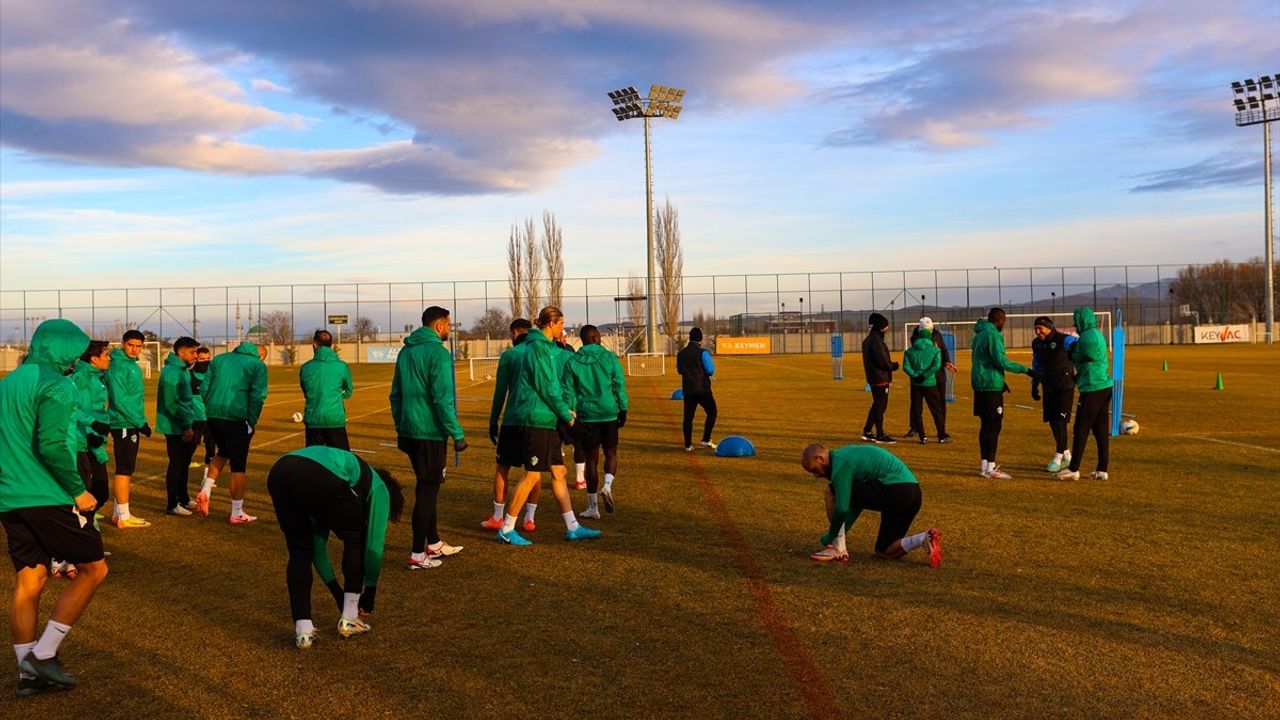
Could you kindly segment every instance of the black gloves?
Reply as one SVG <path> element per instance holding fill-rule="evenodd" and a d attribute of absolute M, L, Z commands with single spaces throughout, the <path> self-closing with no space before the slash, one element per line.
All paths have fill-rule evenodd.
<path fill-rule="evenodd" d="M 497 423 L 491 423 L 489 426 L 489 436 L 493 445 L 498 446 L 499 434 L 499 427 Z"/>
<path fill-rule="evenodd" d="M 140 429 L 139 427 L 139 433 L 148 438 L 152 437 L 152 429 L 149 423 L 145 422 Z"/>
<path fill-rule="evenodd" d="M 196 377 L 193 373 L 190 377 L 190 382 L 189 384 L 193 395 L 199 394 L 201 385 L 202 383 L 200 379 Z"/>
<path fill-rule="evenodd" d="M 94 433 L 104 436 L 108 435 L 110 431 L 110 428 L 108 424 L 100 421 L 94 421 L 90 426 Z"/>
<path fill-rule="evenodd" d="M 334 598 L 340 615 L 344 608 L 344 592 L 342 587 L 335 578 L 324 584 Z"/>
<path fill-rule="evenodd" d="M 898 371 L 900 367 L 899 363 L 896 361 L 892 361 L 891 364 L 891 370 L 894 371 Z"/>
<path fill-rule="evenodd" d="M 359 600 L 359 608 L 362 614 L 371 614 L 374 610 L 375 605 L 376 587 L 364 587 Z"/>
<path fill-rule="evenodd" d="M 468 448 L 468 444 L 465 438 L 455 440 L 454 445 L 455 452 L 462 452 Z"/>
<path fill-rule="evenodd" d="M 1038 401 L 1042 398 L 1039 390 L 1039 385 L 1037 381 L 1033 379 L 1031 387 L 1031 397 L 1034 401 Z"/>
<path fill-rule="evenodd" d="M 91 434 L 87 436 L 87 446 L 91 449 L 95 449 L 102 446 L 105 442 L 105 440 L 101 435 Z"/>
<path fill-rule="evenodd" d="M 621 428 L 626 424 L 628 416 L 628 411 L 624 409 L 619 411 L 617 420 L 618 422 L 618 427 Z"/>

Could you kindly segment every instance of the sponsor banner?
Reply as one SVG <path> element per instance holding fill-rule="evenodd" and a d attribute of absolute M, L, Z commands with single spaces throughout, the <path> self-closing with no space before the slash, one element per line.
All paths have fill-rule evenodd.
<path fill-rule="evenodd" d="M 371 363 L 396 363 L 400 349 L 399 346 L 386 347 L 366 346 L 366 362 Z"/>
<path fill-rule="evenodd" d="M 1195 326 L 1194 343 L 1199 344 L 1212 344 L 1246 342 L 1250 342 L 1250 328 L 1246 323 L 1236 325 L 1219 325 Z"/>
<path fill-rule="evenodd" d="M 766 336 L 756 337 L 740 337 L 734 338 L 722 336 L 717 336 L 715 351 L 717 355 L 763 355 L 771 353 L 771 338 Z"/>

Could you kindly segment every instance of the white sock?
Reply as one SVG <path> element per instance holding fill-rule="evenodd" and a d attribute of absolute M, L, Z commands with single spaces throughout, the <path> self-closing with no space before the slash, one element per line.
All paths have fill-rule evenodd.
<path fill-rule="evenodd" d="M 356 619 L 358 616 L 358 605 L 360 597 L 360 593 L 356 593 L 344 592 L 343 599 L 343 608 L 342 617 L 346 619 Z"/>
<path fill-rule="evenodd" d="M 203 483 L 201 492 L 207 495 L 210 495 L 212 490 L 215 485 L 216 479 L 208 476 L 206 469 L 206 474 Z"/>
<path fill-rule="evenodd" d="M 991 469 L 992 463 L 985 459 L 981 460 L 981 468 L 983 473 L 987 473 Z"/>
<path fill-rule="evenodd" d="M 509 514 L 505 515 L 502 530 L 504 532 L 510 532 L 514 530 L 517 521 L 516 517 Z"/>
<path fill-rule="evenodd" d="M 597 493 L 588 493 L 589 506 L 588 507 L 589 510 L 594 510 L 598 508 L 597 501 Z"/>
<path fill-rule="evenodd" d="M 575 463 L 576 472 L 576 476 L 577 480 L 585 482 L 586 477 L 585 473 L 586 467 L 586 463 L 585 462 L 581 463 Z"/>
<path fill-rule="evenodd" d="M 312 620 L 308 619 L 304 619 L 295 621 L 295 635 L 314 634 L 315 629 Z"/>
<path fill-rule="evenodd" d="M 36 642 L 28 642 L 30 643 L 14 644 L 13 647 L 16 657 L 19 663 L 25 658 L 28 653 L 36 646 Z M 19 677 L 34 677 L 27 673 L 19 670 Z"/>
<path fill-rule="evenodd" d="M 44 660 L 54 657 L 57 653 L 59 646 L 72 627 L 49 619 L 44 632 L 31 651 L 37 659 Z"/>
<path fill-rule="evenodd" d="M 525 511 L 525 519 L 530 522 L 534 521 L 535 517 L 535 513 L 537 508 L 537 504 L 533 503 L 527 503 Z"/>
<path fill-rule="evenodd" d="M 834 545 L 837 551 L 843 553 L 847 553 L 846 540 L 846 531 L 844 527 L 841 527 L 836 538 Z"/>
<path fill-rule="evenodd" d="M 243 509 L 243 500 L 239 500 L 231 499 L 231 516 L 236 517 L 244 514 Z"/>
<path fill-rule="evenodd" d="M 411 560 L 418 562 L 423 562 L 426 558 L 426 551 L 422 552 L 411 552 Z"/>
<path fill-rule="evenodd" d="M 493 512 L 492 519 L 496 521 L 502 520 L 505 508 L 505 503 L 493 502 Z"/>
<path fill-rule="evenodd" d="M 580 526 L 576 518 L 574 512 L 571 510 L 562 514 L 566 526 L 566 530 L 571 532 L 575 530 Z"/>
<path fill-rule="evenodd" d="M 611 486 L 614 480 L 614 475 L 609 473 L 605 473 L 604 478 L 604 487 L 611 490 Z"/>
<path fill-rule="evenodd" d="M 129 503 L 118 503 L 117 501 L 115 509 L 115 517 L 126 518 L 130 517 L 129 507 Z"/>
<path fill-rule="evenodd" d="M 1060 464 L 1063 459 L 1063 453 L 1055 453 L 1053 460 L 1053 464 Z"/>
<path fill-rule="evenodd" d="M 909 553 L 923 545 L 928 536 L 928 530 L 914 535 L 907 536 L 901 539 L 901 545 L 905 552 Z"/>

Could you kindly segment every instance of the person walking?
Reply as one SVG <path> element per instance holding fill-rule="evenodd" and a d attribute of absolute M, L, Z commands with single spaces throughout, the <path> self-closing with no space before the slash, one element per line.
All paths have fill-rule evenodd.
<path fill-rule="evenodd" d="M 576 414 L 576 450 L 581 449 L 585 456 L 585 473 L 588 507 L 579 517 L 600 519 L 597 496 L 602 495 L 606 512 L 614 512 L 613 486 L 618 466 L 619 431 L 626 423 L 628 407 L 624 373 L 617 355 L 602 346 L 599 329 L 593 325 L 584 325 L 579 332 L 583 347 L 574 356 L 567 368 L 565 382 L 572 389 Z M 604 456 L 604 486 L 600 486 L 599 462 L 602 448 Z"/>
<path fill-rule="evenodd" d="M 234 525 L 248 524 L 258 519 L 243 510 L 247 487 L 247 465 L 249 450 L 268 392 L 268 372 L 265 362 L 266 348 L 245 340 L 231 352 L 219 355 L 212 360 L 202 389 L 208 417 L 207 426 L 214 439 L 215 457 L 196 500 L 198 513 L 208 517 L 212 489 L 221 473 L 229 463 L 231 470 L 230 500 L 231 506 L 229 522 Z"/>
<path fill-rule="evenodd" d="M 691 452 L 694 448 L 692 441 L 693 422 L 697 408 L 701 407 L 706 415 L 700 445 L 714 450 L 717 444 L 712 441 L 712 434 L 718 415 L 717 405 L 712 389 L 712 378 L 715 372 L 715 366 L 709 351 L 702 347 L 703 331 L 698 327 L 693 327 L 688 334 L 688 345 L 677 353 L 676 370 L 681 377 L 683 400 L 683 420 L 682 427 L 685 450 Z"/>

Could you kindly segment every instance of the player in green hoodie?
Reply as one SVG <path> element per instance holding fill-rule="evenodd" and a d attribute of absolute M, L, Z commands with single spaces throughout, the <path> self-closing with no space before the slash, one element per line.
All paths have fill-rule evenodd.
<path fill-rule="evenodd" d="M 981 457 L 981 477 L 1004 480 L 1012 478 L 997 466 L 995 462 L 1003 417 L 1003 396 L 1006 391 L 1005 372 L 1015 372 L 1034 376 L 1029 368 L 1008 359 L 1001 333 L 1006 320 L 1006 312 L 1000 308 L 990 308 L 986 319 L 977 321 L 971 343 L 972 355 L 971 382 L 974 393 L 973 414 L 980 419 L 979 442 Z"/>
<path fill-rule="evenodd" d="M 134 473 L 141 437 L 151 437 L 152 431 L 145 414 L 145 396 L 142 370 L 137 362 L 143 348 L 145 337 L 140 331 L 131 329 L 122 334 L 122 347 L 112 350 L 110 366 L 106 374 L 106 384 L 109 396 L 110 421 L 115 463 L 115 474 L 111 485 L 115 503 L 111 522 L 121 529 L 147 528 L 151 523 L 131 514 L 129 506 L 131 477 Z"/>
<path fill-rule="evenodd" d="M 412 542 L 409 569 L 425 569 L 438 566 L 441 558 L 459 553 L 463 547 L 447 544 L 439 537 L 437 502 L 441 485 L 444 481 L 447 461 L 447 438 L 453 438 L 455 452 L 466 451 L 467 443 L 458 420 L 454 397 L 454 365 L 452 356 L 444 344 L 450 337 L 451 322 L 449 310 L 432 305 L 423 311 L 421 327 L 404 339 L 404 347 L 398 355 L 389 399 L 399 447 L 408 457 L 416 477 L 415 502 L 412 518 Z"/>
<path fill-rule="evenodd" d="M 76 324 L 62 318 L 42 322 L 33 334 L 26 361 L 0 381 L 0 524 L 5 528 L 8 550 L 16 572 L 13 600 L 9 615 L 13 644 L 19 667 L 18 696 L 34 695 L 49 686 L 74 687 L 76 680 L 61 667 L 57 654 L 61 642 L 88 605 L 107 574 L 101 537 L 91 517 L 96 501 L 78 474 L 76 452 L 77 390 L 67 373 L 89 345 L 90 339 Z M 36 635 L 40 600 L 53 556 L 75 564 L 79 572 L 54 601 L 50 619 L 38 641 Z"/>
<path fill-rule="evenodd" d="M 198 513 L 208 517 L 211 492 L 222 470 L 230 463 L 231 469 L 231 510 L 229 521 L 234 525 L 250 523 L 258 519 L 242 510 L 247 487 L 247 460 L 250 444 L 268 392 L 268 373 L 265 363 L 266 349 L 246 340 L 231 352 L 219 355 L 212 360 L 201 390 L 208 415 L 207 427 L 213 437 L 216 450 L 215 457 L 196 500 Z"/>
<path fill-rule="evenodd" d="M 156 404 L 157 430 L 165 437 L 168 462 L 166 473 L 166 514 L 189 517 L 195 507 L 189 495 L 189 472 L 191 460 L 197 447 L 195 431 L 196 412 L 188 369 L 195 363 L 199 343 L 192 338 L 183 336 L 174 341 L 172 352 L 167 357 L 159 379 Z"/>
<path fill-rule="evenodd" d="M 350 398 L 354 389 L 349 368 L 332 348 L 333 335 L 325 330 L 316 330 L 313 336 L 314 357 L 302 365 L 298 376 L 305 400 L 304 419 L 305 427 L 305 442 L 307 446 L 320 445 L 349 450 L 344 400 Z"/>
<path fill-rule="evenodd" d="M 204 456 L 202 460 L 203 469 L 203 477 L 207 478 L 215 453 L 212 437 L 208 430 L 207 421 L 207 412 L 202 393 L 202 388 L 212 357 L 211 348 L 201 345 L 197 350 L 196 360 L 189 373 L 191 380 L 192 397 L 196 415 L 196 419 L 193 428 L 195 432 L 195 443 L 204 445 Z"/>
<path fill-rule="evenodd" d="M 909 416 L 912 433 L 921 445 L 928 442 L 923 423 L 923 405 L 928 405 L 939 439 L 947 437 L 945 418 L 942 414 L 943 400 L 941 390 L 937 385 L 937 377 L 943 366 L 942 353 L 934 342 L 931 329 L 920 327 L 911 346 L 905 351 L 902 368 L 910 380 L 910 403 Z"/>
<path fill-rule="evenodd" d="M 1108 480 L 1110 423 L 1109 413 L 1113 389 L 1106 339 L 1098 328 L 1095 313 L 1091 308 L 1084 307 L 1074 310 L 1073 318 L 1079 339 L 1070 350 L 1071 360 L 1076 370 L 1076 385 L 1080 392 L 1074 421 L 1072 449 L 1069 467 L 1059 472 L 1056 477 L 1061 480 L 1078 480 L 1080 468 L 1089 435 L 1093 434 L 1098 452 L 1097 468 L 1089 477 L 1102 480 Z"/>
<path fill-rule="evenodd" d="M 111 495 L 107 469 L 106 437 L 110 434 L 108 403 L 108 394 L 105 384 L 105 373 L 111 362 L 110 348 L 108 341 L 92 341 L 76 364 L 72 377 L 77 393 L 77 465 L 81 478 L 96 500 L 95 512 L 105 504 Z"/>
<path fill-rule="evenodd" d="M 515 409 L 519 404 L 515 391 L 524 359 L 522 344 L 533 326 L 526 318 L 515 318 L 509 326 L 513 346 L 501 354 L 495 376 L 495 386 L 491 404 L 489 427 L 490 440 L 496 446 L 496 462 L 493 495 L 493 514 L 481 524 L 482 528 L 495 531 L 501 529 L 505 510 L 506 491 L 510 468 L 524 465 L 523 419 L 517 416 Z M 521 528 L 529 533 L 537 530 L 534 518 L 540 495 L 540 487 L 534 487 L 525 505 L 525 519 Z"/>
<path fill-rule="evenodd" d="M 628 404 L 624 375 L 618 356 L 602 346 L 599 329 L 592 325 L 584 325 L 579 333 L 583 346 L 572 358 L 567 366 L 564 382 L 571 389 L 576 413 L 576 441 L 585 455 L 585 470 L 588 507 L 579 517 L 600 519 L 597 501 L 598 490 L 603 497 L 606 512 L 614 512 L 612 484 L 617 474 L 619 430 L 626 423 Z M 602 447 L 604 452 L 604 487 L 600 488 L 598 462 Z"/>

